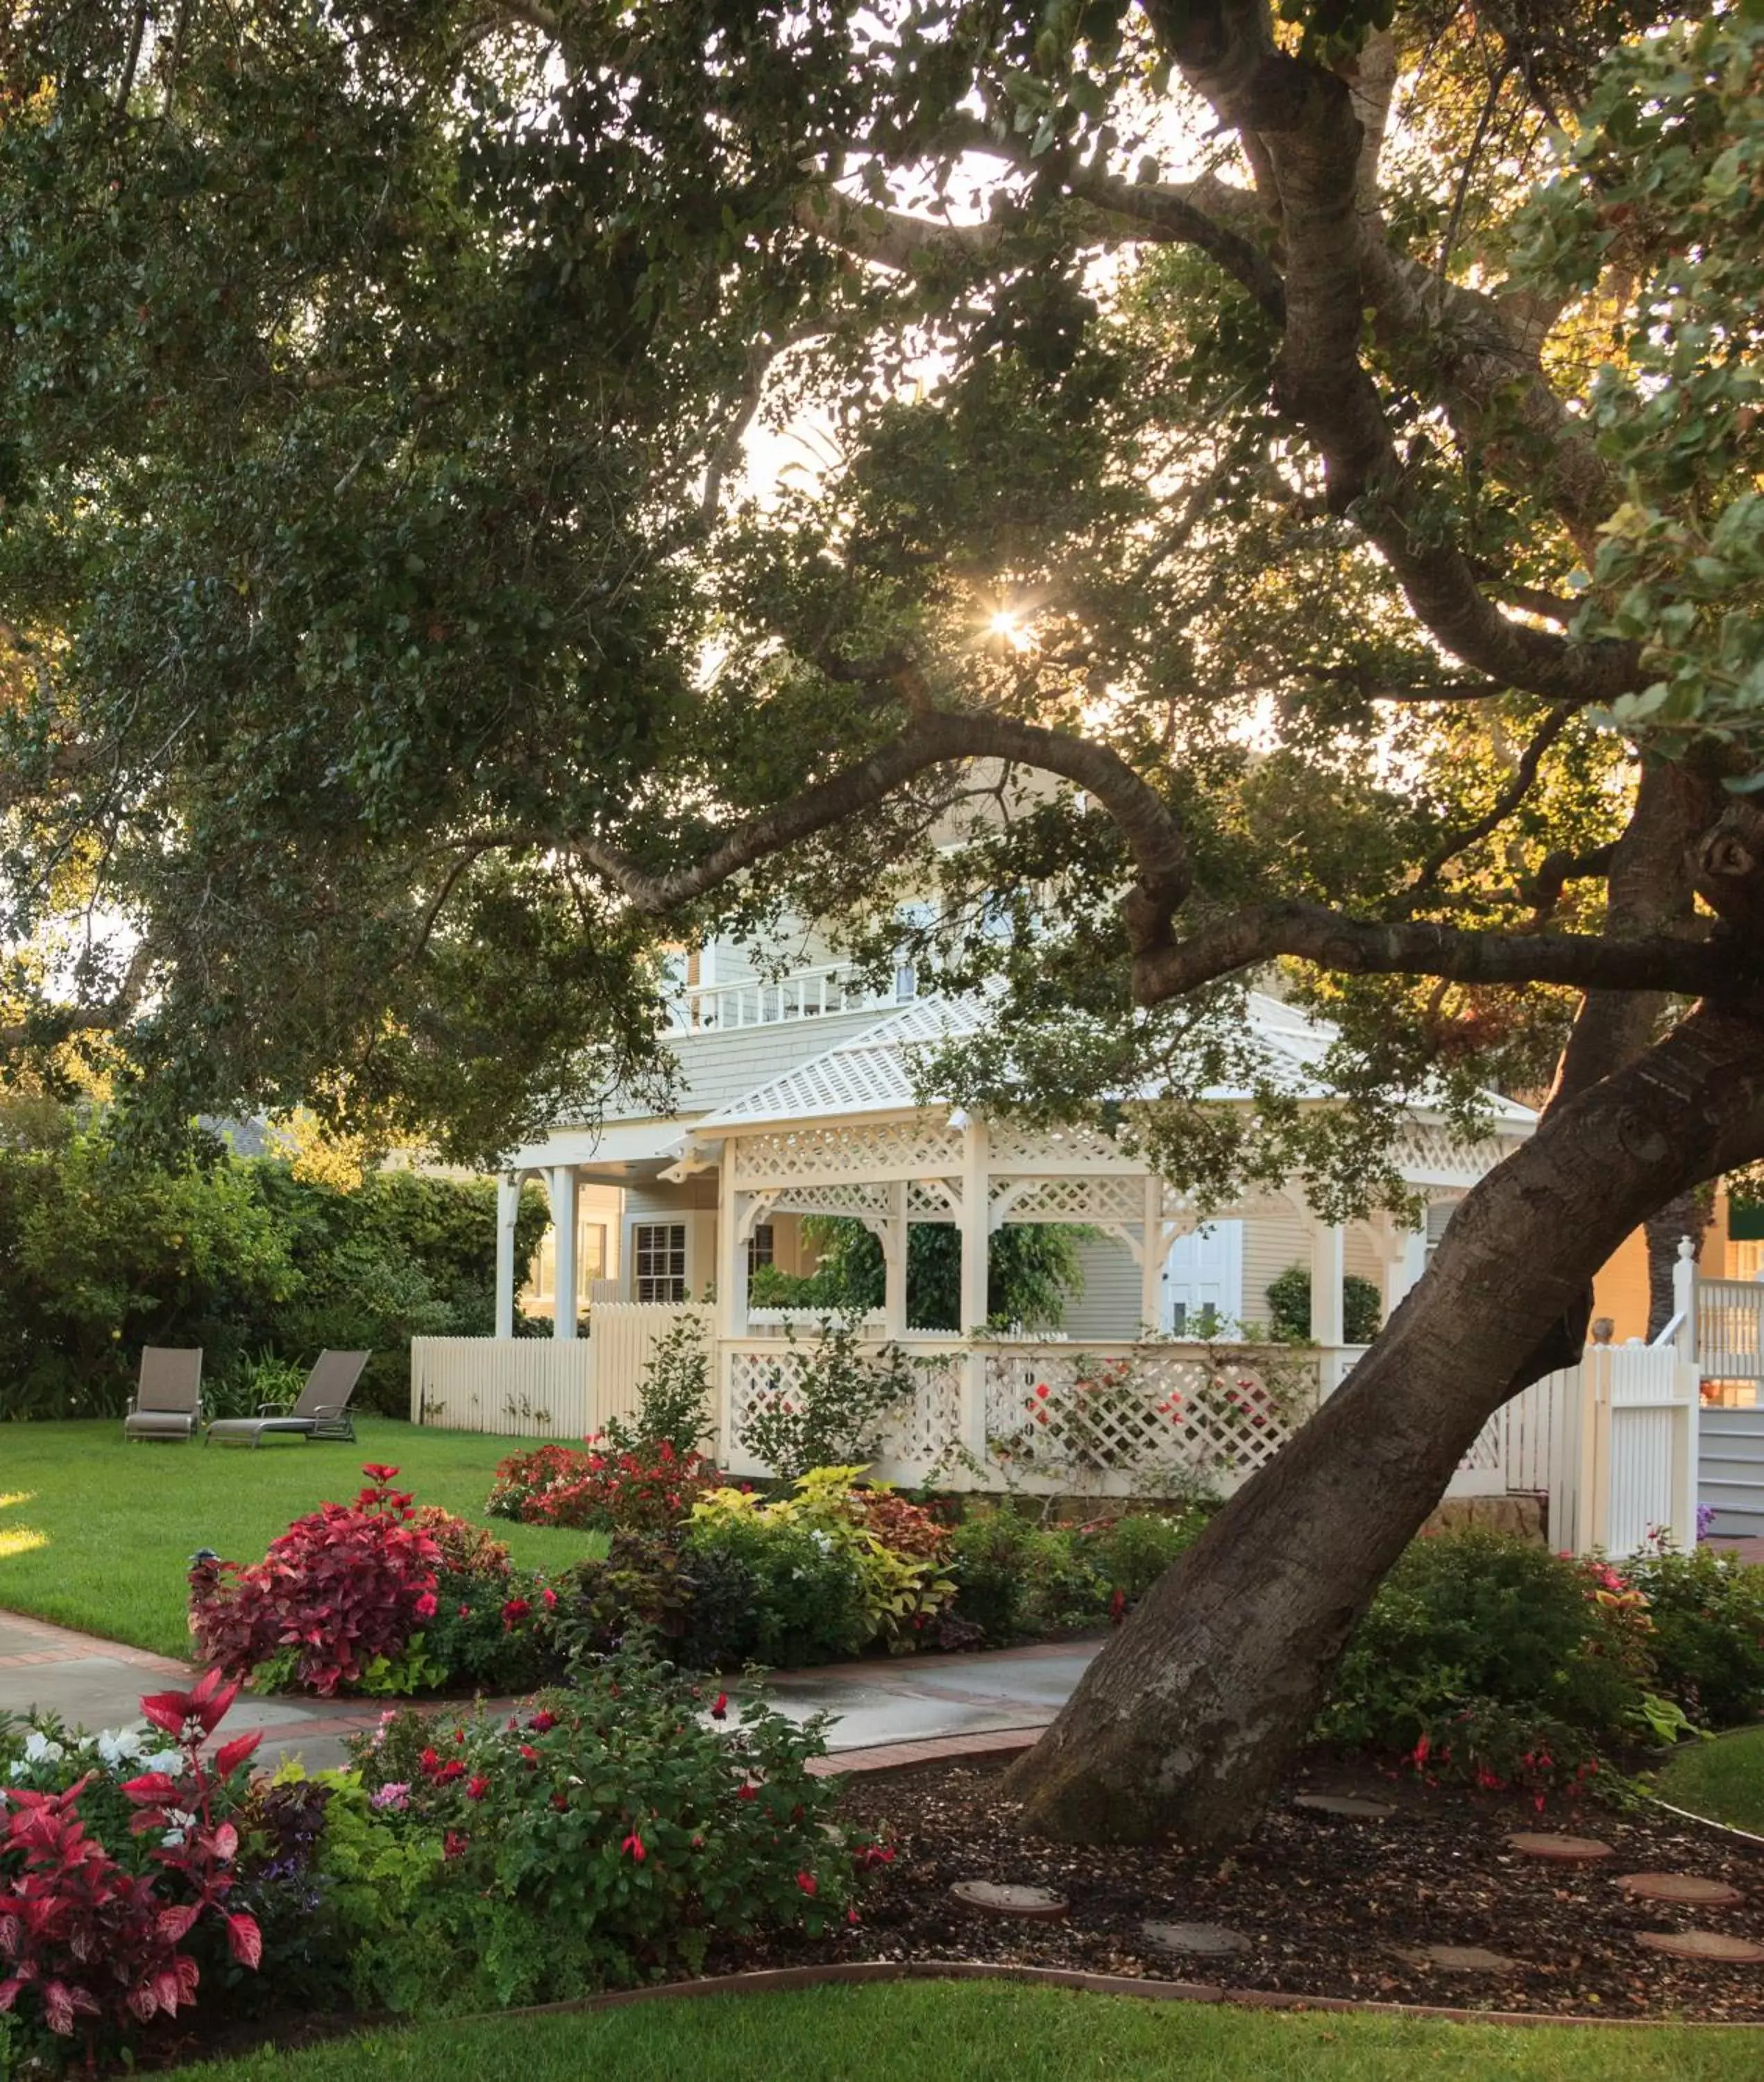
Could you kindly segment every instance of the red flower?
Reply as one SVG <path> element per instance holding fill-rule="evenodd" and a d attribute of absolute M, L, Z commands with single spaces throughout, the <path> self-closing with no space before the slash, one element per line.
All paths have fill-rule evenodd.
<path fill-rule="evenodd" d="M 554 1609 L 558 1602 L 557 1594 L 554 1589 L 548 1586 L 543 1588 L 541 1594 L 542 1604 L 547 1611 Z"/>
<path fill-rule="evenodd" d="M 523 1598 L 515 1597 L 506 1601 L 502 1608 L 502 1618 L 505 1630 L 512 1630 L 519 1622 L 529 1616 L 532 1608 L 528 1601 Z"/>
<path fill-rule="evenodd" d="M 420 1621 L 427 1621 L 435 1616 L 438 1608 L 436 1598 L 432 1592 L 425 1592 L 419 1598 L 414 1608 L 414 1616 Z"/>
<path fill-rule="evenodd" d="M 537 1767 L 539 1760 L 539 1752 L 529 1744 L 523 1743 L 519 1746 L 520 1753 L 524 1761 L 531 1767 Z"/>
<path fill-rule="evenodd" d="M 1034 1396 L 1038 1400 L 1045 1401 L 1049 1398 L 1050 1392 L 1048 1384 L 1042 1383 L 1037 1384 L 1034 1391 Z"/>
<path fill-rule="evenodd" d="M 796 1877 L 796 1882 L 800 1890 L 806 1895 L 812 1897 L 818 1893 L 818 1882 L 815 1874 L 807 1871 L 799 1871 Z"/>
<path fill-rule="evenodd" d="M 435 1775 L 438 1783 L 445 1784 L 453 1782 L 465 1775 L 465 1767 L 462 1762 L 456 1759 L 448 1760 Z"/>
<path fill-rule="evenodd" d="M 726 1718 L 728 1701 L 726 1692 L 719 1692 L 718 1697 L 709 1710 L 713 1720 L 722 1721 Z"/>
<path fill-rule="evenodd" d="M 541 1710 L 532 1716 L 528 1723 L 529 1729 L 536 1732 L 543 1733 L 547 1731 L 556 1725 L 556 1717 L 549 1711 Z"/>
<path fill-rule="evenodd" d="M 465 1789 L 466 1797 L 474 1802 L 479 1801 L 485 1798 L 490 1790 L 491 1782 L 487 1776 L 480 1773 L 472 1776 Z"/>
<path fill-rule="evenodd" d="M 647 1853 L 639 1833 L 634 1828 L 623 1840 L 621 1846 L 621 1852 L 628 1852 L 635 1862 L 641 1863 L 646 1859 Z"/>
<path fill-rule="evenodd" d="M 757 1797 L 757 1789 L 754 1785 L 743 1783 L 738 1789 L 738 1798 L 745 1802 L 750 1802 Z"/>
<path fill-rule="evenodd" d="M 469 1836 L 461 1832 L 449 1830 L 445 1835 L 444 1843 L 444 1857 L 450 1861 L 459 1857 L 467 1848 L 469 1841 Z"/>
<path fill-rule="evenodd" d="M 437 1774 L 440 1768 L 440 1760 L 436 1751 L 432 1747 L 427 1747 L 421 1752 L 419 1761 L 419 1768 L 426 1775 L 432 1776 Z"/>
<path fill-rule="evenodd" d="M 566 1811 L 569 1805 L 568 1797 L 565 1793 L 559 1791 L 553 1794 L 550 1803 L 553 1808 L 558 1811 Z"/>
<path fill-rule="evenodd" d="M 400 1472 L 398 1466 L 383 1464 L 366 1464 L 361 1470 L 373 1482 L 381 1486 L 389 1483 Z"/>
<path fill-rule="evenodd" d="M 461 1619 L 465 1619 L 470 1617 L 470 1608 L 469 1604 L 461 1602 L 457 1608 L 457 1616 Z"/>
<path fill-rule="evenodd" d="M 848 1925 L 855 1926 L 860 1924 L 861 1919 L 857 1910 L 854 1907 L 849 1907 L 847 1911 L 846 1920 Z"/>

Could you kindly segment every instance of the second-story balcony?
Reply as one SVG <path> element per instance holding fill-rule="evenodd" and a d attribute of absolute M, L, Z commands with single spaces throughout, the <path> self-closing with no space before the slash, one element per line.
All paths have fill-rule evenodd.
<path fill-rule="evenodd" d="M 913 969 L 904 965 L 897 971 L 890 987 L 878 989 L 849 964 L 836 964 L 800 969 L 777 978 L 748 977 L 726 981 L 678 984 L 669 994 L 666 1006 L 666 1031 L 678 1035 L 760 1026 L 849 1012 L 874 1010 L 879 1014 L 911 1001 L 916 994 Z"/>

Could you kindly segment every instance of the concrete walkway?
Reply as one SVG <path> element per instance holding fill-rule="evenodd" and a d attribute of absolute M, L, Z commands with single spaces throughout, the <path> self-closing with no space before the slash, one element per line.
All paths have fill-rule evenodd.
<path fill-rule="evenodd" d="M 949 1656 L 917 1656 L 776 1674 L 768 1689 L 778 1708 L 798 1722 L 820 1710 L 839 1716 L 827 1738 L 834 1751 L 868 1750 L 948 1738 L 972 1739 L 977 1747 L 1005 1731 L 1041 1728 L 1053 1718 L 1101 1644 L 1088 1641 Z M 138 1722 L 141 1693 L 188 1687 L 196 1673 L 186 1663 L 0 1610 L 0 1712 L 53 1711 L 70 1725 L 95 1730 Z M 222 1736 L 256 1726 L 266 1730 L 259 1759 L 267 1767 L 293 1756 L 314 1771 L 342 1763 L 347 1735 L 373 1727 L 389 1702 L 354 1699 L 330 1701 L 247 1694 L 235 1702 Z"/>

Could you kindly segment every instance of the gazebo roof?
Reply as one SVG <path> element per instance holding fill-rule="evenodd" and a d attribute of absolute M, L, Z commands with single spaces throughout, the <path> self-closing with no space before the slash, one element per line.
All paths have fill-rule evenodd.
<path fill-rule="evenodd" d="M 694 1138 L 794 1122 L 902 1112 L 924 1103 L 913 1059 L 917 1050 L 982 1031 L 992 1014 L 987 999 L 978 996 L 954 999 L 929 997 L 917 1001 L 704 1115 L 691 1126 Z M 1316 1071 L 1337 1035 L 1334 1027 L 1263 993 L 1248 993 L 1248 1025 L 1270 1078 L 1295 1097 L 1324 1098 L 1330 1093 Z M 1523 1133 L 1536 1121 L 1532 1111 L 1497 1094 L 1487 1095 L 1498 1127 Z M 1213 1100 L 1248 1099 L 1248 1091 L 1220 1086 L 1202 1095 Z M 1412 1110 L 1424 1115 L 1433 1111 L 1422 1100 Z"/>

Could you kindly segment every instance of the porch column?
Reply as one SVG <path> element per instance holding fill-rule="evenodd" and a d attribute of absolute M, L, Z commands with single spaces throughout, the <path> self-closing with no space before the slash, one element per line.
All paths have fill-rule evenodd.
<path fill-rule="evenodd" d="M 577 1266 L 577 1178 L 573 1165 L 558 1165 L 549 1168 L 549 1194 L 555 1238 L 555 1259 L 554 1338 L 563 1339 L 576 1338 L 579 1309 Z"/>
<path fill-rule="evenodd" d="M 1326 1350 L 1340 1347 L 1345 1342 L 1342 1289 L 1345 1265 L 1345 1231 L 1340 1224 L 1326 1224 L 1313 1215 L 1311 1246 L 1311 1334 L 1313 1342 Z"/>
<path fill-rule="evenodd" d="M 1142 1334 L 1156 1334 L 1163 1330 L 1164 1271 L 1167 1254 L 1164 1244 L 1163 1207 L 1164 1184 L 1160 1176 L 1153 1173 L 1145 1178 L 1142 1228 L 1140 1329 Z"/>
<path fill-rule="evenodd" d="M 878 1235 L 884 1257 L 885 1286 L 883 1308 L 885 1335 L 891 1340 L 903 1336 L 909 1328 L 907 1287 L 907 1268 L 910 1233 L 907 1216 L 908 1182 L 904 1180 L 894 1182 L 890 1189 L 890 1213 Z"/>
<path fill-rule="evenodd" d="M 985 1330 L 987 1320 L 988 1256 L 991 1219 L 987 1128 L 983 1120 L 969 1120 L 964 1130 L 963 1191 L 961 1218 L 961 1288 L 959 1327 L 965 1335 Z"/>
<path fill-rule="evenodd" d="M 748 1328 L 747 1238 L 742 1231 L 750 1196 L 735 1189 L 735 1144 L 732 1137 L 723 1143 L 718 1174 L 719 1184 L 715 1258 L 715 1330 L 718 1338 L 727 1338 L 745 1335 Z"/>
<path fill-rule="evenodd" d="M 1427 1234 L 1425 1220 L 1420 1228 L 1397 1228 L 1392 1221 L 1387 1232 L 1390 1248 L 1384 1261 L 1383 1315 L 1387 1322 L 1422 1278 L 1426 1265 Z"/>
<path fill-rule="evenodd" d="M 511 1339 L 514 1335 L 516 1233 L 520 1199 L 520 1183 L 517 1174 L 509 1174 L 498 1179 L 495 1262 L 496 1266 L 494 1336 L 499 1339 Z"/>

